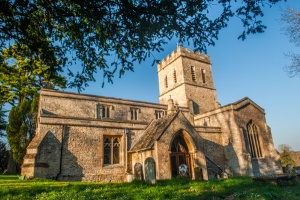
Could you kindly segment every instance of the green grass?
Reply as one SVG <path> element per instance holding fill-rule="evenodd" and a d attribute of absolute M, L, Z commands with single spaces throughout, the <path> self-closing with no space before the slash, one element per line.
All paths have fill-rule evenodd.
<path fill-rule="evenodd" d="M 78 200 L 85 199 L 139 199 L 143 200 L 150 199 L 178 199 L 182 200 L 193 199 L 225 199 L 229 200 L 238 199 L 248 200 L 253 199 L 270 199 L 275 200 L 277 199 L 300 200 L 300 184 L 291 186 L 277 186 L 260 182 L 254 182 L 251 178 L 247 177 L 231 178 L 227 180 L 200 181 L 196 181 L 185 179 L 175 179 L 158 181 L 156 185 L 148 185 L 144 182 L 122 183 L 94 183 L 72 182 L 60 182 L 52 180 L 35 179 L 33 180 L 19 180 L 17 176 L 12 176 L 2 175 L 0 178 L 0 199 L 34 199 L 57 200 L 74 199 Z"/>

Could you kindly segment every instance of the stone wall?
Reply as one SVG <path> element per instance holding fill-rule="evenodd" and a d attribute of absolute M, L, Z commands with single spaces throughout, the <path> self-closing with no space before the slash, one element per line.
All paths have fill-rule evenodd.
<path fill-rule="evenodd" d="M 47 90 L 42 90 L 40 97 L 40 105 L 39 109 L 40 113 L 40 116 L 46 115 L 51 116 L 58 116 L 66 118 L 96 119 L 120 121 L 124 121 L 138 123 L 140 122 L 149 123 L 151 120 L 156 118 L 156 111 L 166 111 L 167 107 L 166 105 L 150 103 L 113 98 L 101 97 L 102 96 L 85 95 Z M 109 117 L 102 116 L 102 106 L 109 106 Z M 137 120 L 131 120 L 131 109 L 137 109 Z"/>
<path fill-rule="evenodd" d="M 233 175 L 264 175 L 278 173 L 281 171 L 278 166 L 278 157 L 273 144 L 270 130 L 266 123 L 264 110 L 249 99 L 245 98 L 233 104 L 221 107 L 220 109 L 201 115 L 195 116 L 195 124 L 198 125 L 218 126 L 222 127 L 222 138 L 224 147 L 225 157 L 226 172 Z M 251 153 L 249 147 L 249 142 L 247 136 L 247 124 L 251 121 L 256 124 L 257 128 L 258 128 L 260 144 L 262 148 L 262 158 L 251 158 Z"/>
<path fill-rule="evenodd" d="M 170 125 L 166 128 L 161 136 L 154 143 L 152 149 L 141 150 L 138 152 L 134 152 L 130 153 L 132 162 L 132 169 L 136 163 L 141 163 L 144 168 L 144 163 L 147 158 L 151 157 L 155 160 L 156 166 L 156 179 L 168 179 L 172 178 L 171 165 L 170 158 L 171 148 L 171 144 L 174 138 L 179 134 L 183 137 L 188 147 L 188 152 L 190 156 L 190 166 L 191 178 L 195 178 L 194 168 L 199 167 L 202 172 L 201 176 L 207 181 L 207 174 L 205 156 L 203 152 L 203 140 L 181 112 L 172 121 Z"/>
<path fill-rule="evenodd" d="M 222 132 L 221 136 L 224 150 L 224 165 L 226 172 L 232 175 L 241 175 L 241 153 L 242 155 L 241 146 L 242 142 L 240 137 L 237 133 L 238 128 L 234 120 L 234 115 L 231 109 L 227 110 L 224 109 L 219 112 L 213 113 L 210 116 L 209 113 L 204 114 L 201 119 L 197 117 L 195 120 L 195 125 L 200 126 L 207 125 L 205 126 L 221 127 Z M 210 159 L 214 161 L 214 158 L 210 158 Z M 219 160 L 215 162 L 220 163 Z"/>
<path fill-rule="evenodd" d="M 185 142 L 187 143 L 190 156 L 191 160 L 190 167 L 191 165 L 191 178 L 195 178 L 194 169 L 195 167 L 199 167 L 203 169 L 203 176 L 206 181 L 207 179 L 207 174 L 205 157 L 203 151 L 203 140 L 198 134 L 195 130 L 183 116 L 183 115 L 179 114 L 178 118 L 172 122 L 172 126 L 169 126 L 160 139 L 156 142 L 155 147 L 157 154 L 157 170 L 159 170 L 159 179 L 167 179 L 171 178 L 171 174 L 170 151 L 171 151 L 170 146 L 174 137 L 179 133 L 183 134 Z"/>
<path fill-rule="evenodd" d="M 189 107 L 190 101 L 192 101 L 194 105 L 193 114 L 197 114 L 213 110 L 219 107 L 217 100 L 216 92 L 214 88 L 213 78 L 211 68 L 210 60 L 208 56 L 194 52 L 192 52 L 188 49 L 184 50 L 182 46 L 178 47 L 176 52 L 174 52 L 159 64 L 158 65 L 158 75 L 159 83 L 160 95 L 159 99 L 161 104 L 166 104 L 171 95 L 171 97 L 174 101 L 180 105 L 178 106 Z M 191 69 L 193 66 L 193 74 Z"/>
<path fill-rule="evenodd" d="M 224 170 L 225 168 L 225 155 L 221 129 L 220 127 L 219 127 L 197 126 L 199 127 L 195 127 L 196 130 L 203 139 L 204 143 L 204 153 L 213 163 L 217 165 Z"/>
<path fill-rule="evenodd" d="M 74 181 L 87 181 L 110 182 L 124 181 L 125 175 L 124 177 L 126 166 L 125 164 L 126 160 L 126 139 L 124 129 L 113 129 L 90 127 L 70 126 L 64 127 L 64 133 L 62 137 L 62 150 L 55 153 L 55 149 L 52 149 L 51 144 L 47 139 L 40 146 L 39 157 L 46 161 L 51 166 L 50 162 L 60 162 L 60 170 L 54 175 L 58 176 L 59 180 Z M 103 136 L 115 136 L 121 138 L 120 151 L 120 163 L 115 165 L 105 166 L 103 162 Z M 58 157 L 54 158 L 47 157 L 47 153 L 55 154 Z M 43 129 L 47 129 L 47 125 L 43 125 Z M 60 145 L 60 140 L 56 142 Z M 59 155 L 61 152 L 61 160 Z"/>
<path fill-rule="evenodd" d="M 276 151 L 274 147 L 273 141 L 270 129 L 266 122 L 264 110 L 259 107 L 255 104 L 251 105 L 252 104 L 245 104 L 242 108 L 235 111 L 235 120 L 240 129 L 239 133 L 240 133 L 243 142 L 242 145 L 242 152 L 249 158 L 251 152 L 249 148 L 249 139 L 247 135 L 247 124 L 251 121 L 255 124 L 258 129 L 259 135 L 259 139 L 262 152 L 262 158 L 252 158 L 252 168 L 255 172 L 254 166 L 255 167 L 253 160 L 255 159 L 259 160 L 257 162 L 259 165 L 259 174 L 257 169 L 254 175 L 256 176 L 277 174 L 282 173 L 282 169 L 280 167 L 280 163 L 279 158 Z M 249 166 L 249 162 L 245 161 L 246 168 L 248 163 Z"/>
<path fill-rule="evenodd" d="M 34 138 L 28 146 L 26 152 L 22 166 L 22 174 L 29 178 L 37 177 L 42 178 L 56 178 L 60 171 L 61 142 L 61 139 L 63 130 L 62 126 L 50 126 L 50 129 L 44 130 L 34 137 Z"/>
<path fill-rule="evenodd" d="M 150 157 L 156 160 L 155 158 L 156 158 L 154 150 L 147 150 L 145 151 L 133 153 L 130 153 L 131 159 L 131 169 L 132 167 L 131 175 L 132 173 L 135 177 L 136 176 L 138 175 L 134 174 L 134 166 L 138 163 L 140 163 L 142 166 L 143 174 L 142 172 L 143 180 L 145 180 L 145 171 L 144 173 L 145 160 L 149 157 Z M 159 178 L 158 173 L 156 173 L 157 178 Z M 157 162 L 156 163 L 157 165 Z"/>

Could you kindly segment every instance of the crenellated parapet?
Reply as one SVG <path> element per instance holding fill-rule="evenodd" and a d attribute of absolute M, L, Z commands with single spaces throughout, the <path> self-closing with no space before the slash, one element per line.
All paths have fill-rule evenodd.
<path fill-rule="evenodd" d="M 210 59 L 209 55 L 206 54 L 206 55 L 200 52 L 192 51 L 188 48 L 184 49 L 183 46 L 178 46 L 177 50 L 172 52 L 171 54 L 167 55 L 167 57 L 160 62 L 157 66 L 158 66 L 158 71 L 159 71 L 169 64 L 171 63 L 179 57 L 182 56 L 197 60 L 201 61 L 199 62 L 204 62 L 210 64 Z"/>

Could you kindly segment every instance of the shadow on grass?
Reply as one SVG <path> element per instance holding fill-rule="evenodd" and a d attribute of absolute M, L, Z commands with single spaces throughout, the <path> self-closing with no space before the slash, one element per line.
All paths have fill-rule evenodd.
<path fill-rule="evenodd" d="M 158 199 L 181 199 L 185 200 L 196 199 L 273 199 L 287 199 L 291 200 L 295 199 L 299 199 L 300 193 L 300 185 L 280 187 L 264 183 L 257 183 L 248 177 L 233 178 L 225 180 L 201 181 L 196 181 L 188 179 L 183 179 L 177 178 L 170 180 L 158 180 L 156 185 L 149 185 L 144 182 L 120 183 L 94 183 L 72 182 L 61 182 L 45 180 L 29 180 L 8 182 L 0 177 L 0 198 L 3 199 L 74 199 Z"/>

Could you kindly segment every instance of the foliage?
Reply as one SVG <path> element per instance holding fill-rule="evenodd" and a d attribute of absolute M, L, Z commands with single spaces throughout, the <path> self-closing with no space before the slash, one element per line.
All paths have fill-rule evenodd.
<path fill-rule="evenodd" d="M 0 75 L 0 92 L 1 94 L 0 99 L 0 103 L 6 103 L 8 102 L 14 105 L 17 102 L 21 102 L 25 98 L 32 98 L 33 95 L 42 88 L 46 88 L 53 89 L 56 87 L 65 88 L 66 84 L 66 79 L 62 76 L 57 73 L 52 73 L 49 66 L 45 65 L 43 61 L 40 56 L 36 57 L 32 56 L 33 52 L 26 46 L 18 44 L 15 44 L 11 47 L 7 48 L 3 50 L 1 54 L 3 61 L 0 65 L 0 71 L 2 72 Z"/>
<path fill-rule="evenodd" d="M 280 144 L 282 145 L 279 145 L 279 149 L 281 161 L 282 166 L 287 166 L 289 164 L 294 166 L 295 164 L 295 163 L 292 157 L 291 153 L 292 149 L 289 145 L 284 144 Z"/>
<path fill-rule="evenodd" d="M 0 137 L 4 136 L 4 133 L 3 132 L 6 128 L 6 123 L 5 116 L 6 118 L 5 112 L 7 112 L 3 110 L 3 105 L 0 104 Z"/>
<path fill-rule="evenodd" d="M 2 172 L 6 169 L 7 169 L 8 162 L 9 156 L 9 151 L 7 147 L 6 143 L 1 140 L 0 141 L 0 172 Z"/>
<path fill-rule="evenodd" d="M 34 95 L 33 100 L 23 99 L 21 103 L 17 106 L 14 106 L 10 112 L 9 117 L 9 123 L 6 129 L 7 135 L 8 140 L 13 154 L 13 159 L 19 164 L 21 164 L 24 156 L 26 152 L 26 148 L 29 143 L 34 136 L 35 130 L 36 120 L 37 106 L 37 102 L 38 94 Z"/>
<path fill-rule="evenodd" d="M 124 74 L 126 70 L 134 70 L 133 65 L 135 61 L 141 62 L 151 55 L 152 51 L 161 51 L 164 44 L 169 40 L 176 38 L 180 44 L 185 42 L 192 43 L 196 51 L 206 51 L 207 45 L 214 45 L 218 37 L 219 31 L 226 27 L 230 19 L 234 16 L 240 18 L 244 29 L 238 38 L 245 39 L 247 34 L 262 33 L 266 28 L 260 19 L 263 15 L 262 7 L 272 5 L 282 0 L 244 0 L 240 1 L 232 0 L 195 0 L 191 1 L 173 0 L 149 0 L 143 1 L 121 0 L 108 0 L 104 1 L 92 0 L 87 1 L 69 0 L 62 1 L 58 0 L 49 1 L 39 0 L 22 0 L 18 1 L 6 0 L 1 0 L 0 19 L 0 48 L 5 48 L 12 41 L 28 47 L 33 58 L 42 60 L 44 65 L 49 66 L 49 70 L 54 74 L 67 68 L 72 79 L 70 86 L 78 87 L 79 91 L 91 81 L 95 80 L 95 74 L 98 70 L 102 70 L 105 78 L 111 83 L 115 72 L 119 71 L 120 76 Z M 75 63 L 81 65 L 79 70 L 73 69 Z M 111 63 L 107 62 L 108 58 L 113 59 Z"/>
<path fill-rule="evenodd" d="M 55 199 L 127 199 L 186 199 L 248 199 L 287 199 L 294 200 L 299 199 L 300 191 L 300 185 L 288 186 L 281 187 L 260 182 L 254 182 L 250 177 L 237 178 L 233 178 L 226 180 L 200 181 L 195 181 L 187 179 L 181 179 L 163 180 L 157 181 L 157 185 L 149 185 L 143 182 L 123 183 L 94 183 L 72 182 L 59 182 L 51 180 L 18 180 L 17 177 L 9 176 L 0 176 L 0 187 L 1 185 L 0 196 L 3 199 L 48 199 L 46 200 Z"/>
<path fill-rule="evenodd" d="M 292 8 L 289 8 L 283 12 L 282 16 L 282 20 L 287 24 L 285 28 L 284 27 L 285 34 L 289 36 L 290 40 L 290 42 L 294 43 L 297 47 L 300 47 L 300 12 Z M 286 69 L 290 76 L 293 77 L 299 75 L 300 75 L 300 54 L 298 54 L 294 52 L 291 52 L 286 55 L 290 57 L 292 61 L 291 65 L 287 66 Z"/>
<path fill-rule="evenodd" d="M 58 71 L 52 73 L 50 66 L 45 64 L 45 59 L 42 55 L 34 56 L 35 52 L 31 50 L 28 46 L 22 45 L 16 43 L 12 46 L 5 49 L 0 53 L 2 61 L 0 64 L 0 104 L 9 103 L 14 106 L 13 107 L 9 115 L 9 123 L 6 128 L 8 141 L 10 145 L 13 155 L 13 159 L 19 164 L 21 164 L 27 146 L 33 137 L 34 135 L 38 103 L 38 91 L 42 88 L 48 88 L 53 89 L 66 87 L 66 80 L 64 76 L 59 75 Z M 53 63 L 60 63 L 56 59 Z"/>

